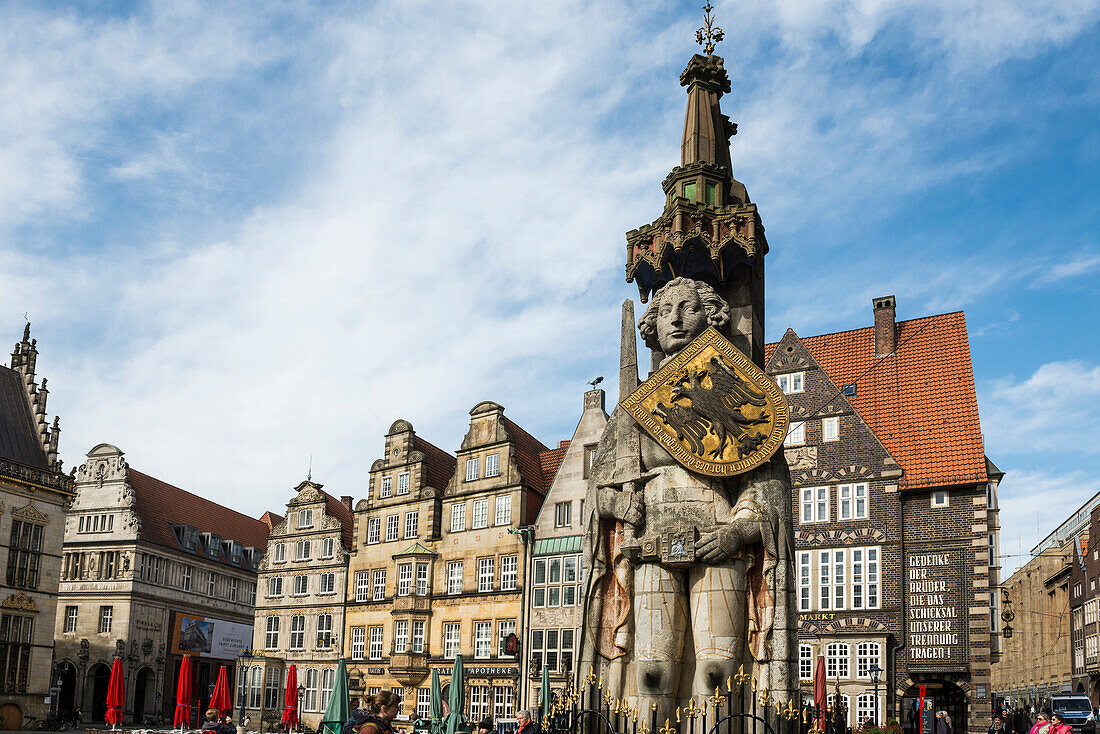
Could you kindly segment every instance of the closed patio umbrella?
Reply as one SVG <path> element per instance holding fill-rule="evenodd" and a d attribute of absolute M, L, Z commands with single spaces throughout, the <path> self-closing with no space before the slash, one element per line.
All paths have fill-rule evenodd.
<path fill-rule="evenodd" d="M 125 699 L 125 687 L 121 659 L 116 657 L 113 662 L 109 680 L 106 704 L 107 708 L 105 715 L 105 720 L 113 729 L 122 723 L 122 710 Z"/>
<path fill-rule="evenodd" d="M 220 716 L 228 715 L 232 709 L 232 705 L 229 694 L 227 672 L 225 665 L 220 667 L 213 692 L 209 704 L 209 708 L 218 710 Z"/>
<path fill-rule="evenodd" d="M 192 692 L 190 656 L 184 655 L 180 664 L 176 695 L 177 700 L 172 727 L 190 727 L 191 711 L 190 701 Z"/>
<path fill-rule="evenodd" d="M 348 692 L 347 672 L 344 659 L 340 658 L 335 674 L 336 677 L 333 690 L 327 706 L 320 722 L 321 730 L 319 734 L 324 734 L 325 728 L 332 734 L 340 734 L 343 724 L 350 719 L 351 710 Z"/>
<path fill-rule="evenodd" d="M 451 679 L 449 684 L 448 699 L 448 706 L 450 710 L 444 719 L 443 726 L 443 734 L 457 734 L 461 732 L 465 733 L 469 731 L 464 712 L 465 693 L 463 661 L 461 655 L 457 655 L 453 666 Z"/>
<path fill-rule="evenodd" d="M 296 671 L 296 666 L 290 665 L 288 669 L 285 694 L 285 706 L 281 722 L 289 726 L 296 726 L 299 722 L 297 692 L 298 685 Z"/>
<path fill-rule="evenodd" d="M 540 685 L 540 724 L 545 726 L 548 720 L 550 710 L 551 698 L 549 675 L 549 670 L 547 666 L 543 664 L 542 669 Z"/>
<path fill-rule="evenodd" d="M 813 692 L 814 690 L 814 704 L 817 714 L 817 727 L 823 731 L 825 730 L 827 719 L 826 715 L 827 701 L 826 669 L 824 656 L 818 656 L 814 679 Z"/>

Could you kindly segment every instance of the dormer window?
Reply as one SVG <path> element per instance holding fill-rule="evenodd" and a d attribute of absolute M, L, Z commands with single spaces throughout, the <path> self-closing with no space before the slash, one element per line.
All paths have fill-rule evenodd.
<path fill-rule="evenodd" d="M 298 511 L 298 529 L 308 528 L 313 526 L 313 509 L 303 509 Z"/>

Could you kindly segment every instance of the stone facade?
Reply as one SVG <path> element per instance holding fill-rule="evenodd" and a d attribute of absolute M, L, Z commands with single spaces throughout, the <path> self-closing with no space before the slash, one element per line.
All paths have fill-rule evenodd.
<path fill-rule="evenodd" d="M 585 392 L 582 415 L 571 439 L 555 451 L 561 454 L 561 463 L 534 526 L 531 578 L 533 583 L 528 600 L 528 628 L 522 649 L 527 651 L 523 658 L 528 684 L 527 702 L 532 706 L 537 705 L 542 665 L 549 666 L 552 688 L 562 688 L 570 672 L 576 669 L 575 663 L 582 619 L 582 594 L 569 588 L 582 589 L 584 580 L 581 556 L 583 506 L 592 458 L 608 420 L 605 410 L 605 393 L 598 389 Z"/>
<path fill-rule="evenodd" d="M 286 505 L 286 517 L 272 527 L 265 552 L 258 570 L 258 596 L 252 642 L 252 658 L 238 661 L 248 667 L 248 684 L 236 687 L 235 707 L 238 711 L 243 704 L 259 731 L 260 722 L 280 722 L 285 704 L 285 687 L 289 666 L 295 666 L 298 685 L 303 689 L 299 710 L 302 723 L 316 730 L 334 685 L 337 661 L 341 658 L 345 635 L 345 599 L 352 528 L 351 497 L 335 498 L 322 491 L 322 486 L 307 479 L 295 488 L 295 495 Z"/>
<path fill-rule="evenodd" d="M 28 324 L 21 342 L 16 345 L 9 367 L 0 366 L 0 539 L 6 572 L 0 578 L 0 728 L 21 729 L 24 716 L 42 716 L 54 709 L 56 697 L 46 703 L 57 683 L 52 674 L 53 641 L 66 507 L 72 498 L 72 479 L 62 474 L 57 454 L 59 431 L 57 418 L 49 425 L 46 418 L 47 381 L 35 382 L 37 348 Z"/>
<path fill-rule="evenodd" d="M 991 706 L 990 664 L 997 652 L 995 588 L 998 584 L 996 487 L 1002 475 L 981 453 L 980 433 L 973 429 L 967 438 L 977 450 L 933 462 L 904 442 L 903 430 L 932 420 L 920 401 L 898 395 L 907 386 L 945 379 L 932 357 L 966 362 L 952 367 L 971 385 L 954 398 L 976 411 L 968 352 L 956 344 L 956 355 L 937 354 L 934 345 L 909 336 L 937 329 L 965 345 L 965 324 L 954 314 L 928 318 L 928 326 L 894 323 L 894 298 L 875 299 L 875 327 L 802 339 L 790 329 L 778 344 L 770 345 L 768 371 L 787 395 L 793 424 L 784 447 L 792 477 L 799 615 L 799 676 L 804 695 L 810 696 L 818 656 L 824 657 L 831 704 L 838 686 L 852 727 L 869 718 L 882 722 L 895 719 L 912 729 L 911 713 L 918 686 L 924 686 L 936 709 L 947 709 L 959 730 L 984 731 Z M 872 667 L 882 668 L 879 685 L 873 684 Z"/>
<path fill-rule="evenodd" d="M 408 703 L 404 715 L 426 714 L 430 669 L 437 668 L 446 675 L 457 652 L 465 658 L 469 717 L 475 720 L 487 714 L 499 719 L 514 716 L 520 676 L 519 661 L 503 653 L 503 642 L 523 625 L 527 549 L 520 529 L 536 519 L 551 478 L 542 464 L 551 451 L 503 415 L 503 407 L 487 401 L 472 408 L 469 429 L 455 457 L 421 439 L 407 421 L 396 421 L 385 439 L 385 456 L 373 463 L 368 497 L 356 504 L 344 653 L 350 662 L 351 694 L 356 700 L 380 688 L 399 689 Z"/>
<path fill-rule="evenodd" d="M 76 495 L 66 520 L 64 553 L 61 559 L 59 609 L 55 630 L 55 661 L 62 684 L 59 699 L 62 712 L 79 706 L 86 722 L 102 723 L 110 670 L 114 658 L 122 658 L 126 687 L 124 722 L 171 721 L 176 702 L 176 684 L 184 654 L 191 655 L 193 706 L 203 709 L 221 665 L 227 666 L 232 680 L 235 656 L 250 642 L 254 611 L 256 575 L 269 527 L 264 523 L 165 483 L 130 467 L 119 448 L 101 443 L 92 449 L 76 474 Z"/>
<path fill-rule="evenodd" d="M 1012 626 L 1012 636 L 1004 639 L 1002 657 L 993 668 L 993 689 L 998 699 L 1007 698 L 1014 702 L 1043 703 L 1052 693 L 1076 691 L 1086 693 L 1095 701 L 1100 690 L 1100 659 L 1097 654 L 1097 643 L 1100 632 L 1096 617 L 1099 595 L 1097 577 L 1100 570 L 1094 547 L 1090 548 L 1096 523 L 1100 521 L 1100 493 L 1075 511 L 1031 550 L 1031 558 L 1002 584 L 1002 603 L 1009 618 L 1004 626 Z"/>

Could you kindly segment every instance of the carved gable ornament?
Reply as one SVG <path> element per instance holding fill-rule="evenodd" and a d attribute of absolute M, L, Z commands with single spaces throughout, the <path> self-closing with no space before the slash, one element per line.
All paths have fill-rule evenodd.
<path fill-rule="evenodd" d="M 37 509 L 32 502 L 22 507 L 18 508 L 12 510 L 12 515 L 34 521 L 44 523 L 48 520 L 47 516 Z"/>
<path fill-rule="evenodd" d="M 681 464 L 692 471 L 712 476 L 729 476 L 744 473 L 764 463 L 781 447 L 789 425 L 789 413 L 785 398 L 773 381 L 711 326 L 641 385 L 621 403 L 641 426 Z"/>
<path fill-rule="evenodd" d="M 37 613 L 39 610 L 33 598 L 23 591 L 17 593 L 12 595 L 0 602 L 0 607 L 7 609 L 12 609 L 21 611 Z"/>

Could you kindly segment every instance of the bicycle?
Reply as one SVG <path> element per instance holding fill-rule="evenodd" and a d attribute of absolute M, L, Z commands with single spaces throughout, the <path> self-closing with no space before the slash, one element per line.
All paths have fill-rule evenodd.
<path fill-rule="evenodd" d="M 59 716 L 49 715 L 41 718 L 31 715 L 24 717 L 23 728 L 26 730 L 32 730 L 62 732 L 67 732 L 70 726 L 69 722 Z"/>

